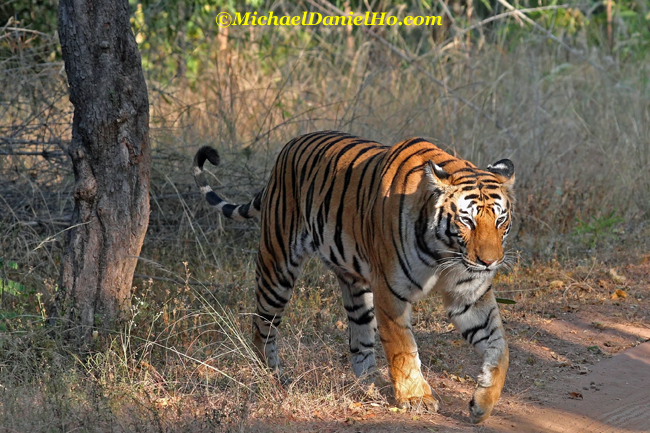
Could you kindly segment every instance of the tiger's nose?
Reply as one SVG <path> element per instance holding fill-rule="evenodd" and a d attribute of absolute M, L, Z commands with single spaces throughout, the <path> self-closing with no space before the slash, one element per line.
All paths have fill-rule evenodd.
<path fill-rule="evenodd" d="M 478 260 L 479 264 L 485 265 L 486 267 L 490 267 L 489 266 L 497 261 L 496 259 L 493 260 L 481 258 L 477 257 L 477 262 Z"/>

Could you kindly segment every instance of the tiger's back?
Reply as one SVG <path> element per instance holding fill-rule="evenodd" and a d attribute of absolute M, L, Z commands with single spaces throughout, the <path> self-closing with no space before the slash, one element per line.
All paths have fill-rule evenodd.
<path fill-rule="evenodd" d="M 269 367 L 279 372 L 276 338 L 278 326 L 305 257 L 315 253 L 335 273 L 341 287 L 344 306 L 348 317 L 353 371 L 360 377 L 377 375 L 374 347 L 375 333 L 379 330 L 397 400 L 406 405 L 416 403 L 437 411 L 438 404 L 421 372 L 417 349 L 410 327 L 411 304 L 434 289 L 441 293 L 449 317 L 457 326 L 465 339 L 483 355 L 484 365 L 477 391 L 470 404 L 470 415 L 475 423 L 488 417 L 500 393 L 508 363 L 508 351 L 490 282 L 504 258 L 503 242 L 509 230 L 512 206 L 509 194 L 515 176 L 510 160 L 503 160 L 481 171 L 472 164 L 450 155 L 423 139 L 411 139 L 390 147 L 339 132 L 326 131 L 301 136 L 288 143 L 280 152 L 265 190 L 249 203 L 239 206 L 229 204 L 211 190 L 202 174 L 203 161 L 219 162 L 215 151 L 203 147 L 195 158 L 195 176 L 208 201 L 229 217 L 245 218 L 261 214 L 261 235 L 256 274 L 257 313 L 253 321 L 253 343 Z"/>

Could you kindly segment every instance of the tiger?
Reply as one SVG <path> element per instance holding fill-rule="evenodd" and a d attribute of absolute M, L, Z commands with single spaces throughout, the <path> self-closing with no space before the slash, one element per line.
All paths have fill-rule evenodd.
<path fill-rule="evenodd" d="M 503 246 L 512 226 L 514 166 L 510 159 L 502 159 L 483 170 L 469 162 L 449 154 L 423 138 L 408 139 L 391 147 L 341 132 L 321 131 L 300 136 L 289 141 L 279 153 L 267 184 L 250 202 L 240 205 L 231 204 L 213 191 L 208 183 L 203 169 L 205 161 L 217 166 L 220 159 L 217 150 L 208 146 L 200 148 L 193 159 L 193 176 L 207 202 L 226 217 L 237 220 L 259 217 L 261 233 L 256 261 L 256 309 L 252 322 L 252 339 L 255 350 L 271 371 L 281 374 L 277 345 L 277 331 L 302 265 L 308 256 L 315 255 L 334 273 L 342 291 L 343 305 L 347 315 L 352 368 L 357 378 L 371 378 L 379 376 L 375 353 L 375 336 L 377 332 L 385 353 L 395 399 L 400 406 L 436 413 L 439 405 L 421 371 L 421 364 L 411 322 L 412 304 L 434 291 L 440 294 L 448 318 L 466 341 L 482 356 L 482 367 L 477 379 L 477 387 L 469 403 L 470 422 L 478 423 L 489 417 L 502 391 L 509 363 L 509 350 L 492 285 L 496 272 L 507 261 Z"/>

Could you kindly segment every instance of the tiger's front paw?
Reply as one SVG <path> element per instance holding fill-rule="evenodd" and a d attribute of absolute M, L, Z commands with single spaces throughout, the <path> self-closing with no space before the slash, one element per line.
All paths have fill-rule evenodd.
<path fill-rule="evenodd" d="M 498 398 L 500 393 L 495 391 L 494 387 L 483 387 L 479 386 L 473 396 L 469 403 L 469 409 L 470 421 L 475 424 L 482 422 L 490 416 Z"/>
<path fill-rule="evenodd" d="M 404 400 L 398 402 L 399 407 L 420 413 L 437 413 L 439 409 L 439 403 L 436 398 L 429 394 L 421 397 L 414 397 Z"/>

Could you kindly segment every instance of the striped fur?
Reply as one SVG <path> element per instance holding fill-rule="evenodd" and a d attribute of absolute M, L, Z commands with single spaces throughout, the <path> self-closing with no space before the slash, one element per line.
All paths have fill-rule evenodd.
<path fill-rule="evenodd" d="M 261 240 L 257 258 L 256 287 L 257 310 L 253 322 L 253 341 L 260 355 L 272 370 L 280 371 L 276 342 L 277 330 L 305 258 L 315 253 L 338 277 L 349 322 L 349 343 L 354 373 L 358 376 L 377 377 L 374 344 L 377 329 L 387 358 L 396 399 L 403 405 L 423 405 L 430 410 L 437 410 L 438 404 L 420 370 L 420 362 L 411 327 L 411 304 L 434 290 L 441 294 L 448 316 L 468 342 L 483 356 L 483 366 L 476 391 L 470 403 L 470 418 L 477 423 L 488 417 L 501 392 L 508 366 L 508 348 L 491 284 L 494 275 L 504 261 L 503 243 L 510 229 L 512 208 L 511 189 L 514 182 L 514 166 L 509 160 L 502 160 L 482 171 L 466 161 L 451 156 L 424 139 L 414 138 L 390 147 L 339 132 L 325 131 L 305 135 L 290 141 L 280 152 L 267 187 L 249 203 L 237 206 L 226 202 L 210 189 L 202 172 L 203 162 L 219 163 L 216 150 L 206 147 L 200 149 L 194 160 L 195 179 L 208 202 L 228 217 L 239 219 L 261 215 Z"/>

